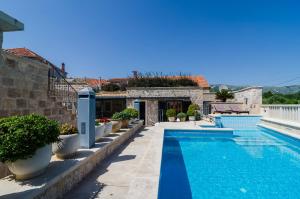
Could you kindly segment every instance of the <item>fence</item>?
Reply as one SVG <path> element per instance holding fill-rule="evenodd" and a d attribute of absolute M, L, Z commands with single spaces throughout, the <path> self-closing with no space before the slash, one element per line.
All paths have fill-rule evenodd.
<path fill-rule="evenodd" d="M 296 122 L 300 123 L 300 105 L 262 105 L 261 108 L 261 113 L 263 116 L 264 117 L 268 118 L 277 119 L 294 122 Z"/>

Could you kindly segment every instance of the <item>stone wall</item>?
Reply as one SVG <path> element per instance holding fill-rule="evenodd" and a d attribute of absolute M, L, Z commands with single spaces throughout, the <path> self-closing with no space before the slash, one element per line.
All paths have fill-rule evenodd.
<path fill-rule="evenodd" d="M 250 112 L 250 114 L 260 114 L 260 108 L 262 104 L 262 87 L 251 87 L 243 89 L 234 92 L 234 102 L 239 102 L 243 103 L 244 109 L 249 110 Z"/>
<path fill-rule="evenodd" d="M 134 99 L 139 99 L 145 102 L 146 110 L 146 119 L 145 124 L 149 126 L 149 125 L 153 125 L 158 122 L 158 101 L 160 100 L 167 99 L 172 100 L 176 99 L 189 98 L 192 103 L 197 103 L 201 108 L 203 105 L 203 90 L 198 87 L 167 87 L 169 88 L 163 87 L 149 87 L 145 88 L 127 88 L 127 107 L 132 107 Z"/>
<path fill-rule="evenodd" d="M 3 60 L 0 66 L 0 117 L 12 116 L 15 115 L 24 115 L 34 113 L 47 116 L 48 118 L 63 122 L 68 122 L 75 123 L 75 116 L 70 113 L 62 104 L 62 100 L 58 97 L 48 95 L 48 66 L 42 63 L 24 58 L 17 57 L 3 52 L 2 51 L 1 56 Z"/>
<path fill-rule="evenodd" d="M 203 105 L 203 89 L 198 87 L 150 87 L 146 88 L 142 87 L 144 88 L 127 88 L 127 94 L 128 98 L 140 99 L 141 98 L 155 99 L 164 98 L 190 98 L 191 102 L 197 104 L 202 107 Z"/>
<path fill-rule="evenodd" d="M 0 118 L 3 117 L 18 115 L 24 115 L 34 113 L 47 116 L 48 118 L 56 120 L 62 123 L 66 122 L 76 124 L 76 116 L 73 114 L 62 105 L 62 101 L 59 97 L 49 96 L 47 91 L 48 87 L 48 66 L 38 62 L 21 58 L 2 52 L 0 56 Z M 0 163 L 0 178 L 8 175 L 9 173 L 5 165 Z"/>

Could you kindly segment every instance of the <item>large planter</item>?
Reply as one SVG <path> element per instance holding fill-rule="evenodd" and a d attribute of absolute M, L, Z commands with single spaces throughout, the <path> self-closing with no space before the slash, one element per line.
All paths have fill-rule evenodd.
<path fill-rule="evenodd" d="M 100 124 L 99 126 L 95 126 L 95 139 L 96 141 L 105 136 L 105 124 Z"/>
<path fill-rule="evenodd" d="M 114 120 L 110 122 L 112 122 L 112 131 L 113 133 L 117 132 L 121 129 L 122 123 L 122 122 L 118 120 Z"/>
<path fill-rule="evenodd" d="M 189 121 L 195 121 L 195 116 L 189 116 Z"/>
<path fill-rule="evenodd" d="M 109 123 L 105 123 L 104 126 L 105 126 L 104 129 L 104 134 L 105 136 L 111 133 L 112 131 L 113 123 L 111 122 L 107 122 Z"/>
<path fill-rule="evenodd" d="M 129 120 L 121 120 L 121 128 L 128 128 L 129 124 Z"/>
<path fill-rule="evenodd" d="M 173 117 L 168 117 L 168 121 L 171 122 L 175 122 L 175 119 L 177 118 Z"/>
<path fill-rule="evenodd" d="M 5 163 L 8 167 L 11 172 L 16 176 L 16 179 L 21 180 L 32 178 L 44 172 L 44 171 L 47 167 L 49 165 L 52 153 L 52 144 L 50 144 L 36 150 L 35 154 L 30 158 L 26 159 L 21 159 L 14 162 L 7 162 Z"/>
<path fill-rule="evenodd" d="M 56 156 L 61 159 L 67 158 L 75 154 L 76 152 L 80 147 L 80 145 L 79 134 L 73 134 L 69 135 L 61 135 L 58 137 L 62 140 L 58 143 L 57 144 L 57 149 L 55 152 Z"/>

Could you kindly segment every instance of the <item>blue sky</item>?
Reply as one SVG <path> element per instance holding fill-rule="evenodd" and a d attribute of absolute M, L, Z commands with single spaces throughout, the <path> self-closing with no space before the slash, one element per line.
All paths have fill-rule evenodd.
<path fill-rule="evenodd" d="M 23 22 L 26 30 L 22 32 L 5 33 L 3 48 L 26 47 L 36 52 L 58 65 L 62 62 L 66 63 L 67 71 L 73 76 L 104 78 L 119 77 L 127 77 L 133 69 L 143 72 L 157 72 L 172 73 L 181 72 L 189 74 L 202 74 L 208 79 L 209 83 L 217 83 L 250 85 L 275 85 L 290 79 L 300 76 L 300 2 L 284 0 L 280 1 L 274 0 L 267 1 L 259 0 L 213 0 L 201 1 L 181 0 L 89 0 L 85 1 L 77 0 L 28 0 L 24 1 L 16 0 L 1 0 L 1 10 Z M 299 78 L 285 84 L 300 84 Z"/>

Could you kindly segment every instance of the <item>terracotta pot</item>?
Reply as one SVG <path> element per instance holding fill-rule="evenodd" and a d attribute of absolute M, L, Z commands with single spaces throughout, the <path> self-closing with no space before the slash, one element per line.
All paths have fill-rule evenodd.
<path fill-rule="evenodd" d="M 128 128 L 129 122 L 129 120 L 124 120 L 120 121 L 122 122 L 121 128 Z"/>
<path fill-rule="evenodd" d="M 117 120 L 113 120 L 111 121 L 112 123 L 112 131 L 113 133 L 117 132 L 121 129 L 122 123 L 121 121 Z"/>
<path fill-rule="evenodd" d="M 39 175 L 44 172 L 48 165 L 49 165 L 52 154 L 52 144 L 49 144 L 36 150 L 35 154 L 30 158 L 17 160 L 14 162 L 7 162 L 5 163 L 8 167 L 11 173 L 12 172 L 16 177 L 16 179 L 23 180 L 32 178 Z"/>

